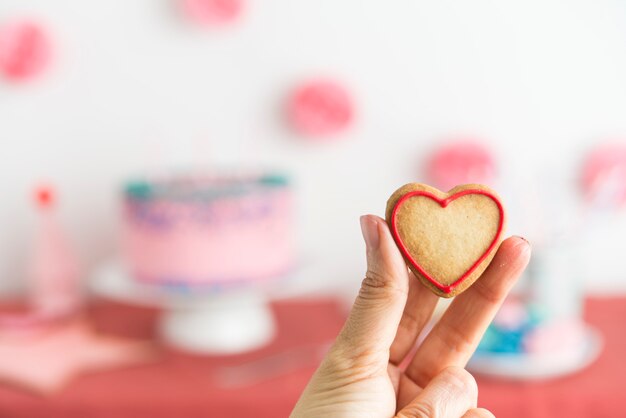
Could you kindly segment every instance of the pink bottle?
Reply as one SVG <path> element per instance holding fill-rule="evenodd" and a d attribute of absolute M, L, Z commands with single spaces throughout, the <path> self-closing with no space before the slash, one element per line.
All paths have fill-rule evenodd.
<path fill-rule="evenodd" d="M 55 210 L 55 196 L 53 190 L 48 187 L 41 187 L 36 190 L 36 201 L 39 217 L 39 223 L 35 239 L 29 274 L 30 293 L 29 294 L 34 311 L 40 316 L 51 318 L 65 316 L 74 312 L 78 309 L 82 299 L 79 283 L 79 272 L 75 256 L 72 252 L 60 225 L 57 220 Z"/>
<path fill-rule="evenodd" d="M 593 149 L 585 159 L 583 166 L 581 181 L 580 185 L 584 196 L 588 202 L 594 206 L 607 208 L 622 207 L 626 205 L 626 143 L 613 143 L 599 146 Z"/>

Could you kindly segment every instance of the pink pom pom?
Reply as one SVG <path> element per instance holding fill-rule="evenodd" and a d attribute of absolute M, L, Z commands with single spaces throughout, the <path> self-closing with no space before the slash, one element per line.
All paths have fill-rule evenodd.
<path fill-rule="evenodd" d="M 16 21 L 5 24 L 0 27 L 0 71 L 8 78 L 12 80 L 23 80 L 31 78 L 41 73 L 47 66 L 51 57 L 51 43 L 46 33 L 41 26 L 33 22 L 23 21 Z"/>
<path fill-rule="evenodd" d="M 430 183 L 443 190 L 448 190 L 459 184 L 476 183 L 491 184 L 495 178 L 496 170 L 494 158 L 489 150 L 484 146 L 476 142 L 470 141 L 461 141 L 445 145 L 437 150 L 431 157 L 427 164 L 427 175 Z"/>
<path fill-rule="evenodd" d="M 225 24 L 235 20 L 241 14 L 243 7 L 243 0 L 180 0 L 180 7 L 185 15 L 192 20 L 200 24 L 205 25 Z"/>
<path fill-rule="evenodd" d="M 288 106 L 288 114 L 289 120 L 294 129 L 304 135 L 320 137 L 336 134 L 346 129 L 350 124 L 353 118 L 353 105 L 349 94 L 342 86 L 330 81 L 314 81 L 302 85 L 295 90 L 290 99 Z"/>
<path fill-rule="evenodd" d="M 589 200 L 597 204 L 615 206 L 626 205 L 626 144 L 612 144 L 598 147 L 591 152 L 586 159 L 583 165 L 581 181 L 581 186 L 584 196 Z"/>

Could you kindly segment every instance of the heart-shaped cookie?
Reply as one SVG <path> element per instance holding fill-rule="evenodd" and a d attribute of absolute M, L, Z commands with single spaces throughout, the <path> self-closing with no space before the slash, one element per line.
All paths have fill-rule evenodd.
<path fill-rule="evenodd" d="M 463 292 L 482 274 L 493 258 L 502 240 L 505 227 L 505 210 L 498 195 L 486 186 L 474 184 L 458 186 L 446 193 L 424 184 L 412 183 L 404 186 L 394 192 L 387 202 L 386 218 L 395 241 L 412 271 L 423 283 L 439 296 L 448 298 Z"/>

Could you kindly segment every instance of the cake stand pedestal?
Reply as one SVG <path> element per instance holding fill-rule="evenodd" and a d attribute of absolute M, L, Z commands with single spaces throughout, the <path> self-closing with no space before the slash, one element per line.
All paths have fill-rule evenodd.
<path fill-rule="evenodd" d="M 261 297 L 252 293 L 243 293 L 233 296 L 225 297 L 202 306 L 182 307 L 174 307 L 167 310 L 159 325 L 160 336 L 171 345 L 190 351 L 205 353 L 228 354 L 243 352 L 262 346 L 269 342 L 275 333 L 275 327 L 273 315 L 266 301 Z"/>
<path fill-rule="evenodd" d="M 264 289 L 251 284 L 228 288 L 215 288 L 191 291 L 187 288 L 141 283 L 134 280 L 121 264 L 109 263 L 98 270 L 90 282 L 90 290 L 100 296 L 132 304 L 161 308 L 165 311 L 159 323 L 160 336 L 169 345 L 187 351 L 214 355 L 234 354 L 255 349 L 268 343 L 275 334 L 275 321 L 269 305 L 269 296 Z"/>

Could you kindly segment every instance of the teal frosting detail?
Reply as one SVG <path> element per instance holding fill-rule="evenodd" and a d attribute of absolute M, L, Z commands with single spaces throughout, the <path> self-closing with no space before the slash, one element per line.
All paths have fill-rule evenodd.
<path fill-rule="evenodd" d="M 258 190 L 279 188 L 289 186 L 289 181 L 286 175 L 270 173 L 255 178 L 241 179 L 226 179 L 209 180 L 205 182 L 189 183 L 177 179 L 151 182 L 146 180 L 135 180 L 126 184 L 125 191 L 127 197 L 138 200 L 165 199 L 173 201 L 208 201 L 225 197 L 235 197 L 245 195 Z"/>
<path fill-rule="evenodd" d="M 128 184 L 125 189 L 126 194 L 132 197 L 142 199 L 147 199 L 151 197 L 153 193 L 153 188 L 148 182 L 142 181 L 135 181 Z"/>
<path fill-rule="evenodd" d="M 275 186 L 277 187 L 284 186 L 288 185 L 288 180 L 286 176 L 277 174 L 273 174 L 271 175 L 267 175 L 263 176 L 259 179 L 259 183 L 264 185 L 271 186 Z"/>

